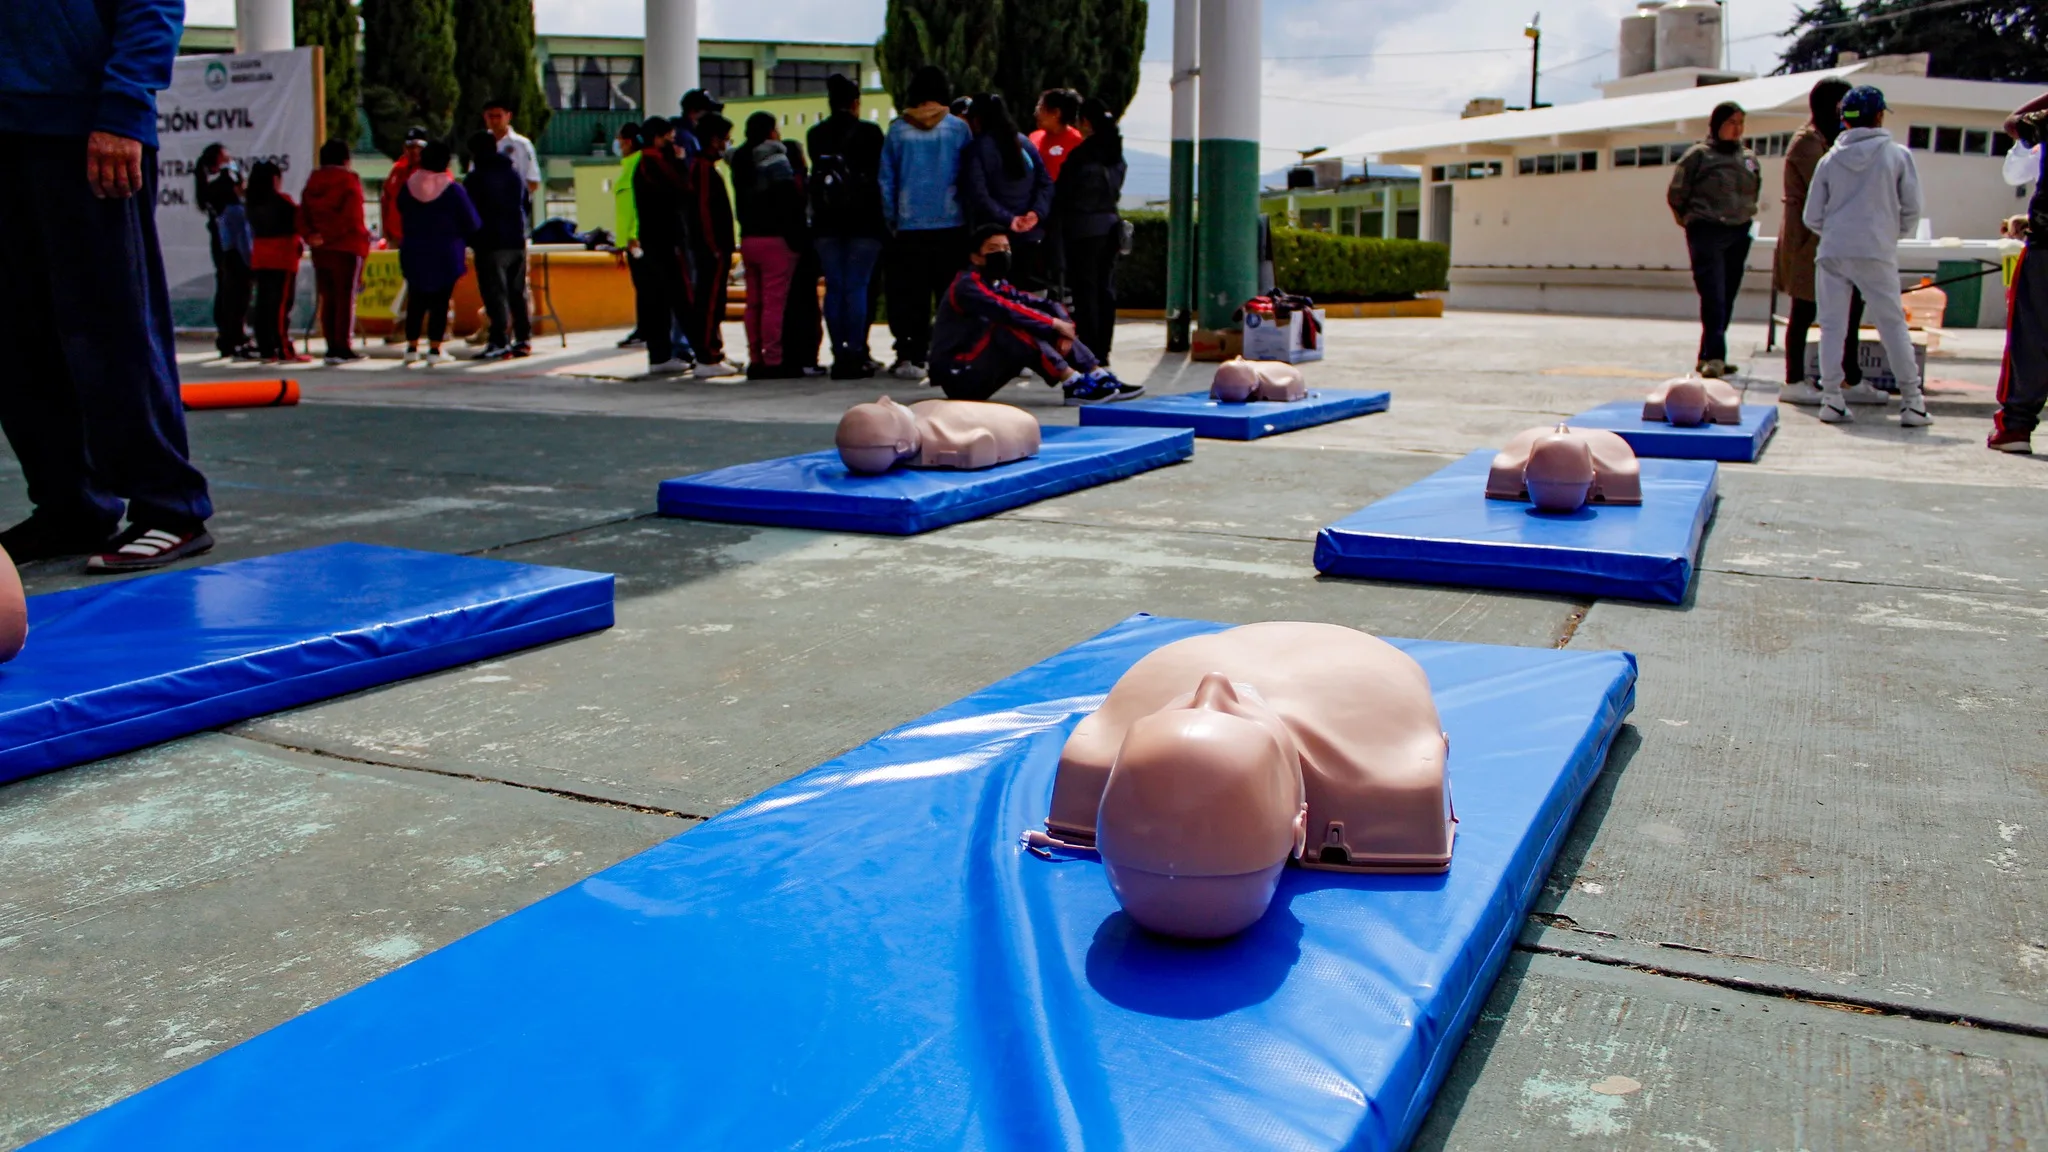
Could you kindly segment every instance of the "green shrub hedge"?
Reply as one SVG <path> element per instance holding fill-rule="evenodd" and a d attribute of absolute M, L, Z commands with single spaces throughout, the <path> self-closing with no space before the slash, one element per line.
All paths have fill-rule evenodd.
<path fill-rule="evenodd" d="M 1275 279 L 1279 288 L 1324 302 L 1408 299 L 1421 292 L 1446 289 L 1450 254 L 1446 246 L 1426 241 L 1350 237 L 1277 226 L 1273 231 Z M 1125 308 L 1161 308 L 1165 306 L 1167 230 L 1166 214 L 1158 212 L 1132 212 L 1125 215 L 1134 224 L 1133 251 L 1119 263 L 1117 274 L 1118 305 Z"/>

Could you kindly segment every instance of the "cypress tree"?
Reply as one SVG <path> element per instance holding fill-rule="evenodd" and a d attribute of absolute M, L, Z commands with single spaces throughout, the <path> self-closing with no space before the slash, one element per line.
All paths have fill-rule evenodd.
<path fill-rule="evenodd" d="M 395 159 L 401 152 L 406 131 L 415 125 L 424 127 L 434 139 L 448 139 L 452 129 L 452 117 L 459 91 L 454 66 L 456 50 L 454 0 L 362 0 L 364 52 L 362 103 L 370 121 L 373 145 Z"/>
<path fill-rule="evenodd" d="M 1120 118 L 1135 96 L 1140 82 L 1140 62 L 1146 38 L 1149 14 L 1147 0 L 1095 0 L 1089 38 L 1099 47 L 1101 56 L 1094 74 L 1092 88 L 1081 88 L 1084 94 L 1099 97 Z"/>
<path fill-rule="evenodd" d="M 326 119 L 323 139 L 339 139 L 354 147 L 358 134 L 358 106 L 360 98 L 360 78 L 357 65 L 358 15 L 350 0 L 294 0 L 294 22 L 298 45 L 303 46 L 317 45 L 323 48 Z"/>
<path fill-rule="evenodd" d="M 996 86 L 1023 125 L 1042 91 L 1063 86 L 1101 99 L 1120 116 L 1136 93 L 1148 16 L 1147 0 L 1033 0 L 1028 4 L 1009 5 L 1002 13 L 1000 41 L 1004 46 Z"/>
<path fill-rule="evenodd" d="M 884 83 L 897 107 L 904 107 L 909 83 L 917 68 L 930 64 L 945 69 L 957 95 L 989 90 L 995 85 L 999 46 L 1009 42 L 1002 39 L 1004 0 L 981 0 L 975 3 L 962 3 L 958 0 L 888 0 L 884 32 L 876 47 Z"/>
<path fill-rule="evenodd" d="M 511 107 L 514 127 L 523 134 L 537 139 L 552 116 L 539 83 L 535 51 L 535 27 L 532 0 L 454 0 L 455 69 L 460 89 L 455 109 L 454 126 L 458 143 L 482 126 L 482 106 L 495 98 Z"/>

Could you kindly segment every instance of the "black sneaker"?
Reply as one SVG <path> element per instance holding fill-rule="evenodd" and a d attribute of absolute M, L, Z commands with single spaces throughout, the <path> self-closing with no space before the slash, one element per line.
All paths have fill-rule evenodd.
<path fill-rule="evenodd" d="M 529 341 L 518 341 L 511 346 L 509 353 L 511 358 L 524 358 L 532 355 L 532 347 Z"/>
<path fill-rule="evenodd" d="M 497 361 L 511 358 L 514 354 L 510 347 L 496 346 L 487 348 L 474 358 L 481 361 Z"/>
<path fill-rule="evenodd" d="M 1088 406 L 1126 401 L 1144 395 L 1144 386 L 1123 383 L 1105 369 L 1064 385 L 1065 403 L 1069 406 Z"/>
<path fill-rule="evenodd" d="M 51 559 L 92 554 L 107 546 L 113 534 L 112 529 L 64 521 L 39 512 L 0 533 L 0 546 L 17 565 Z"/>
<path fill-rule="evenodd" d="M 210 551 L 215 542 L 202 526 L 185 533 L 133 524 L 107 544 L 105 550 L 90 557 L 86 565 L 87 573 L 118 573 L 142 571 L 163 567 L 181 559 Z"/>
<path fill-rule="evenodd" d="M 644 346 L 645 340 L 636 329 L 618 342 L 616 346 L 620 348 L 634 348 Z"/>

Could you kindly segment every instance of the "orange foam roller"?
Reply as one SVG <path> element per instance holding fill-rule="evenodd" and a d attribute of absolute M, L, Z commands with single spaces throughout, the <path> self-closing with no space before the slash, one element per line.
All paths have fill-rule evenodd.
<path fill-rule="evenodd" d="M 300 392 L 298 383 L 292 379 L 273 379 L 217 382 L 185 383 L 181 389 L 183 404 L 188 409 L 209 409 L 290 406 L 299 404 Z"/>

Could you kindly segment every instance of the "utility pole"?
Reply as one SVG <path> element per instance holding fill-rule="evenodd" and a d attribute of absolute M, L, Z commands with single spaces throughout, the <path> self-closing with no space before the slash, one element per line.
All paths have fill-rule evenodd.
<path fill-rule="evenodd" d="M 294 11 L 292 0 L 236 0 L 236 52 L 253 53 L 289 50 L 295 46 Z"/>
<path fill-rule="evenodd" d="M 1531 111 L 1543 106 L 1538 101 L 1538 83 L 1540 59 L 1540 47 L 1541 35 L 1539 10 L 1524 29 L 1525 36 L 1531 40 L 1532 48 L 1529 105 Z"/>
<path fill-rule="evenodd" d="M 643 113 L 673 118 L 679 114 L 680 99 L 685 92 L 699 86 L 698 0 L 645 0 L 645 34 L 643 52 Z"/>
<path fill-rule="evenodd" d="M 1194 208 L 1195 164 L 1195 134 L 1199 69 L 1197 65 L 1199 0 L 1174 0 L 1174 18 L 1171 90 L 1170 173 L 1166 307 L 1168 352 L 1187 351 L 1190 347 L 1195 275 L 1195 231 Z"/>
<path fill-rule="evenodd" d="M 1199 38 L 1201 76 L 1199 170 L 1201 226 L 1198 233 L 1197 306 L 1199 327 L 1213 332 L 1231 325 L 1236 310 L 1258 290 L 1257 238 L 1261 112 L 1261 46 L 1262 0 L 1201 0 Z"/>

